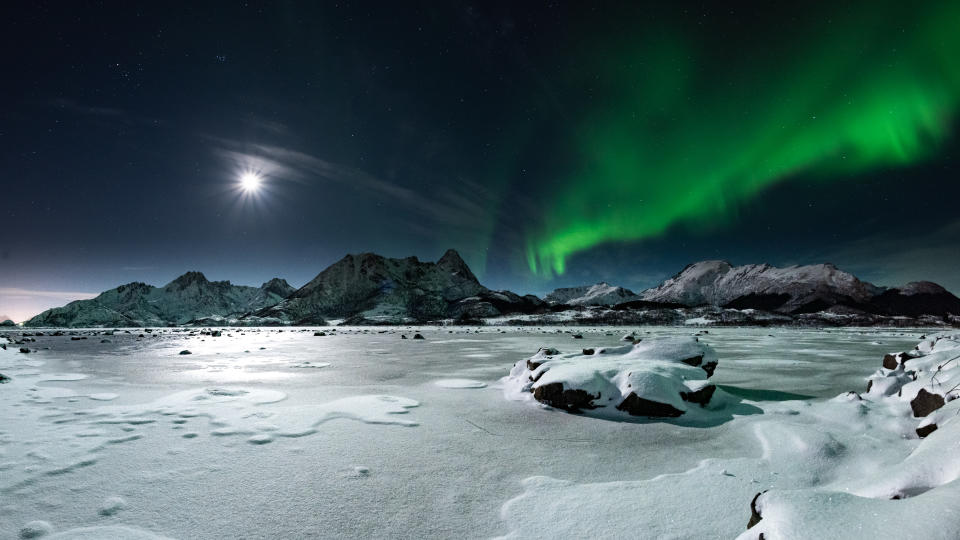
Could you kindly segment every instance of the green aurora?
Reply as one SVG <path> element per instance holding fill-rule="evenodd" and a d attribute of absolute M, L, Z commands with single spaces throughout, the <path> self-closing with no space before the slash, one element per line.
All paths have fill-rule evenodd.
<path fill-rule="evenodd" d="M 738 204 L 756 196 L 771 185 L 801 175 L 823 181 L 841 180 L 877 169 L 912 165 L 932 156 L 950 135 L 960 99 L 960 3 L 919 6 L 909 20 L 902 20 L 883 9 L 863 10 L 847 22 L 828 21 L 810 33 L 802 51 L 789 37 L 771 43 L 769 50 L 742 50 L 736 63 L 710 68 L 710 44 L 663 33 L 636 41 L 601 59 L 597 77 L 609 87 L 575 123 L 575 169 L 556 180 L 546 198 L 542 220 L 526 234 L 526 259 L 531 271 L 547 278 L 564 273 L 568 257 L 599 245 L 655 237 L 678 225 L 693 227 L 723 222 L 735 214 Z"/>

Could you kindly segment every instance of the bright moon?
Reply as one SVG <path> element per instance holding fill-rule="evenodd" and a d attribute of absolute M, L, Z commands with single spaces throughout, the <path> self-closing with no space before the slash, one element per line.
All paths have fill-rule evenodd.
<path fill-rule="evenodd" d="M 261 178 L 256 174 L 251 172 L 243 174 L 240 179 L 240 185 L 243 190 L 247 192 L 253 192 L 257 191 L 260 186 L 261 182 Z"/>

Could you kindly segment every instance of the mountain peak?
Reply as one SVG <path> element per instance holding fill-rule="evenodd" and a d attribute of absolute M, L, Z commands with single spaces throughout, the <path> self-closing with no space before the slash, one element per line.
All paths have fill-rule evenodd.
<path fill-rule="evenodd" d="M 284 298 L 292 294 L 295 290 L 285 279 L 279 278 L 274 278 L 261 285 L 260 289 L 265 292 L 274 294 Z"/>
<path fill-rule="evenodd" d="M 479 282 L 469 267 L 456 250 L 451 248 L 447 250 L 441 258 L 436 263 L 438 267 L 452 274 L 456 274 L 463 278 L 467 279 L 471 281 Z"/>
<path fill-rule="evenodd" d="M 205 284 L 209 282 L 203 273 L 198 271 L 189 271 L 171 281 L 166 287 L 173 287 L 175 286 L 182 289 L 192 284 Z"/>

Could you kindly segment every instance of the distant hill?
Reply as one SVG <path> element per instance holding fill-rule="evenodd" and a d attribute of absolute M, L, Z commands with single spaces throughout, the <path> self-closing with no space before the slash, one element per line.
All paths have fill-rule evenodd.
<path fill-rule="evenodd" d="M 878 287 L 830 264 L 778 268 L 766 264 L 734 266 L 724 261 L 703 261 L 690 265 L 658 286 L 638 293 L 606 283 L 557 289 L 544 298 L 492 290 L 483 286 L 457 252 L 451 248 L 437 262 L 421 261 L 415 257 L 389 258 L 371 253 L 348 255 L 328 267 L 298 290 L 277 277 L 258 287 L 238 286 L 226 281 L 210 282 L 200 272 L 187 272 L 161 288 L 134 282 L 105 292 L 90 300 L 81 300 L 45 312 L 27 321 L 25 326 L 72 327 L 202 325 L 318 325 L 332 320 L 359 325 L 447 321 L 476 324 L 491 318 L 523 324 L 686 324 L 931 325 L 960 323 L 960 299 L 933 282 L 916 282 L 893 288 Z"/>
<path fill-rule="evenodd" d="M 25 322 L 25 326 L 38 327 L 162 326 L 185 324 L 196 319 L 211 317 L 237 316 L 275 304 L 294 291 L 285 280 L 275 278 L 258 287 L 233 285 L 228 281 L 209 281 L 201 272 L 187 272 L 160 288 L 138 282 L 130 283 L 104 292 L 92 299 L 72 302 L 65 306 L 48 310 Z"/>
<path fill-rule="evenodd" d="M 613 305 L 642 299 L 639 295 L 625 288 L 611 285 L 601 282 L 594 285 L 589 285 L 556 289 L 543 298 L 548 304 L 563 304 L 577 306 L 590 306 Z"/>
<path fill-rule="evenodd" d="M 543 302 L 534 296 L 523 297 L 507 291 L 492 291 L 481 285 L 457 251 L 450 249 L 437 262 L 424 262 L 412 257 L 402 259 L 388 258 L 372 253 L 348 255 L 324 270 L 308 283 L 277 304 L 263 309 L 246 318 L 245 322 L 320 324 L 329 319 L 344 319 L 352 323 L 369 324 L 448 319 L 473 319 L 500 315 L 504 313 L 533 312 L 544 307 Z"/>
<path fill-rule="evenodd" d="M 960 299 L 938 285 L 928 282 L 917 282 L 894 288 L 883 288 L 861 280 L 829 263 L 813 265 L 779 268 L 764 264 L 747 265 L 734 267 L 725 261 L 703 261 L 686 266 L 681 272 L 654 288 L 640 294 L 644 301 L 679 304 L 691 307 L 704 305 L 738 309 L 752 309 L 789 314 L 817 313 L 838 306 L 883 315 L 915 317 L 921 315 L 960 315 Z"/>

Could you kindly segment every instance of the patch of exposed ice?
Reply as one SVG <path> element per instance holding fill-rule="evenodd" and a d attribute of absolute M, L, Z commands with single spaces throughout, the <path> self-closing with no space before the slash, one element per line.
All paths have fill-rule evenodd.
<path fill-rule="evenodd" d="M 454 389 L 468 389 L 483 388 L 487 386 L 487 384 L 481 381 L 466 379 L 442 379 L 434 381 L 435 385 L 443 388 Z"/>
<path fill-rule="evenodd" d="M 86 527 L 73 529 L 52 535 L 44 538 L 50 540 L 172 540 L 167 537 L 156 534 L 150 531 L 133 527 L 116 525 L 118 526 Z"/>

